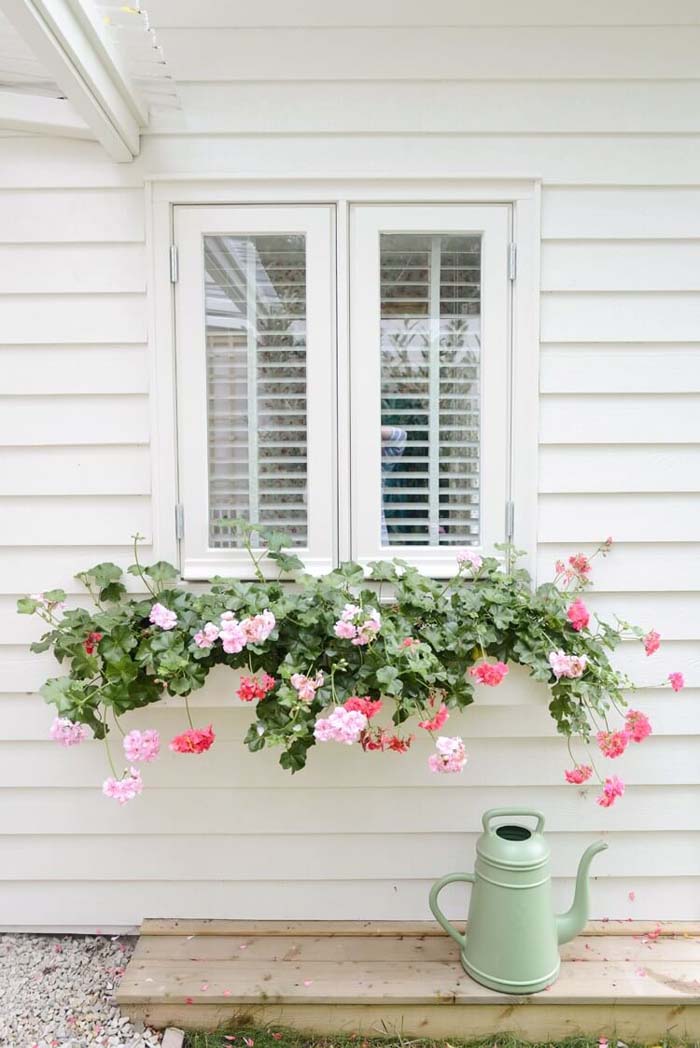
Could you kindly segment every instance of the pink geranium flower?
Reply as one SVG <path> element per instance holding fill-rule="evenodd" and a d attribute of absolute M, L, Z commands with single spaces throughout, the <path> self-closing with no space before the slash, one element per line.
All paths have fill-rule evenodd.
<path fill-rule="evenodd" d="M 68 718 L 55 717 L 50 728 L 50 738 L 65 747 L 70 747 L 79 744 L 87 739 L 89 735 L 88 729 L 84 724 L 71 722 Z"/>
<path fill-rule="evenodd" d="M 631 740 L 638 743 L 641 742 L 652 733 L 652 728 L 649 720 L 643 712 L 634 710 L 629 710 L 626 714 L 625 718 L 626 730 L 629 735 Z"/>
<path fill-rule="evenodd" d="M 564 774 L 567 783 L 574 784 L 582 784 L 589 780 L 593 773 L 592 767 L 587 765 L 576 765 L 574 769 L 570 770 L 565 770 Z"/>
<path fill-rule="evenodd" d="M 489 686 L 496 686 L 500 684 L 508 673 L 508 666 L 504 663 L 499 661 L 492 663 L 485 661 L 473 666 L 469 670 L 469 674 L 480 683 Z"/>
<path fill-rule="evenodd" d="M 647 656 L 649 656 L 656 652 L 660 646 L 660 634 L 656 631 L 652 629 L 644 636 L 643 641 L 644 648 Z"/>
<path fill-rule="evenodd" d="M 149 763 L 158 758 L 160 750 L 160 739 L 158 731 L 153 729 L 149 729 L 142 732 L 138 730 L 132 730 L 123 738 L 123 746 L 126 759 L 131 763 L 142 761 Z"/>
<path fill-rule="evenodd" d="M 478 572 L 483 564 L 483 558 L 478 554 L 471 550 L 465 549 L 457 551 L 456 558 L 460 569 L 466 565 L 470 566 L 473 572 Z"/>
<path fill-rule="evenodd" d="M 550 652 L 548 659 L 551 668 L 554 675 L 557 679 L 563 677 L 574 679 L 582 676 L 587 664 L 587 656 L 568 655 L 562 650 Z"/>
<path fill-rule="evenodd" d="M 211 648 L 216 640 L 219 638 L 220 632 L 219 628 L 212 622 L 208 622 L 195 634 L 194 639 L 195 644 L 200 648 L 205 649 Z"/>
<path fill-rule="evenodd" d="M 599 747 L 603 755 L 609 758 L 615 758 L 623 754 L 629 742 L 631 737 L 628 731 L 624 730 L 620 731 L 608 732 L 599 731 L 596 736 Z"/>
<path fill-rule="evenodd" d="M 236 694 L 241 700 L 247 702 L 264 699 L 269 692 L 274 688 L 276 683 L 275 678 L 264 672 L 259 680 L 257 676 L 243 676 L 239 687 Z"/>
<path fill-rule="evenodd" d="M 375 608 L 368 608 L 366 612 L 359 606 L 348 603 L 344 607 L 340 617 L 334 626 L 334 633 L 338 638 L 350 640 L 355 646 L 365 646 L 374 638 L 381 628 L 381 616 Z"/>
<path fill-rule="evenodd" d="M 248 643 L 261 644 L 267 639 L 275 627 L 276 621 L 274 614 L 270 611 L 266 609 L 261 613 L 243 620 L 240 625 Z"/>
<path fill-rule="evenodd" d="M 617 776 L 613 776 L 606 779 L 603 788 L 603 792 L 596 800 L 597 804 L 603 807 L 611 807 L 614 803 L 616 799 L 624 794 L 624 783 Z"/>
<path fill-rule="evenodd" d="M 429 768 L 434 773 L 456 773 L 461 772 L 467 761 L 464 743 L 460 737 L 441 737 L 436 740 L 436 753 L 430 755 L 428 759 Z"/>
<path fill-rule="evenodd" d="M 587 627 L 590 620 L 590 615 L 584 603 L 580 598 L 576 598 L 572 603 L 567 610 L 567 617 L 573 629 L 578 632 Z"/>
<path fill-rule="evenodd" d="M 133 799 L 143 791 L 143 784 L 140 773 L 136 768 L 132 767 L 119 779 L 110 777 L 104 781 L 102 791 L 105 796 L 115 799 L 122 806 L 129 801 Z"/>
<path fill-rule="evenodd" d="M 173 629 L 177 623 L 177 617 L 176 613 L 157 602 L 152 607 L 149 616 L 149 620 L 152 624 L 156 625 L 165 631 Z"/>
<path fill-rule="evenodd" d="M 684 688 L 685 684 L 684 675 L 680 672 L 673 672 L 668 674 L 668 679 L 674 692 L 679 692 Z"/>
<path fill-rule="evenodd" d="M 242 626 L 236 618 L 233 612 L 227 611 L 220 616 L 220 637 L 223 649 L 228 654 L 237 654 L 244 648 L 247 642 L 247 636 Z"/>
<path fill-rule="evenodd" d="M 446 705 L 442 703 L 432 719 L 423 720 L 418 722 L 418 726 L 428 731 L 436 731 L 441 729 L 449 717 L 449 713 Z"/>
<path fill-rule="evenodd" d="M 358 711 L 364 714 L 369 720 L 381 711 L 383 704 L 381 699 L 373 700 L 368 697 L 362 697 L 352 696 L 343 703 L 343 708 L 350 711 Z"/>
<path fill-rule="evenodd" d="M 319 742 L 333 741 L 349 745 L 358 741 L 363 731 L 367 728 L 368 719 L 365 714 L 357 710 L 348 710 L 341 706 L 335 708 L 327 718 L 321 718 L 316 721 L 314 729 L 314 737 Z"/>
<path fill-rule="evenodd" d="M 101 632 L 94 631 L 89 633 L 83 644 L 86 654 L 90 655 L 94 654 L 103 636 Z"/>
<path fill-rule="evenodd" d="M 314 678 L 302 674 L 296 673 L 291 676 L 291 683 L 297 692 L 300 700 L 307 702 L 311 702 L 315 697 L 316 691 L 323 686 L 324 680 L 324 675 L 320 670 Z"/>
<path fill-rule="evenodd" d="M 211 723 L 207 728 L 203 729 L 191 728 L 172 739 L 169 745 L 171 751 L 181 753 L 201 753 L 207 751 L 212 745 L 215 739 L 215 735 Z"/>

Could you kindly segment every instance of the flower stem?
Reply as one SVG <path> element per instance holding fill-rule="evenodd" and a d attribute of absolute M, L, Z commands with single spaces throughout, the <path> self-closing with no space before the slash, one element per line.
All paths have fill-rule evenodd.
<path fill-rule="evenodd" d="M 185 708 L 189 724 L 191 729 L 194 729 L 194 724 L 192 718 L 188 700 L 187 696 L 184 696 L 184 700 Z"/>

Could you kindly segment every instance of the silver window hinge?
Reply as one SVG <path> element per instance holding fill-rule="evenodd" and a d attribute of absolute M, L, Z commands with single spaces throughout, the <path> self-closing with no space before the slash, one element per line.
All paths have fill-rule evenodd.
<path fill-rule="evenodd" d="M 178 248 L 174 244 L 170 246 L 169 255 L 170 279 L 171 283 L 177 283 L 179 276 L 179 267 Z"/>
<path fill-rule="evenodd" d="M 505 538 L 507 543 L 512 543 L 514 536 L 514 529 L 515 509 L 513 501 L 507 501 L 505 507 Z"/>
<path fill-rule="evenodd" d="M 176 539 L 181 541 L 184 537 L 184 508 L 183 504 L 177 504 L 175 507 L 175 521 Z"/>
<path fill-rule="evenodd" d="M 513 281 L 516 279 L 517 267 L 517 247 L 516 243 L 512 242 L 509 244 L 508 255 L 508 275 L 510 280 Z"/>

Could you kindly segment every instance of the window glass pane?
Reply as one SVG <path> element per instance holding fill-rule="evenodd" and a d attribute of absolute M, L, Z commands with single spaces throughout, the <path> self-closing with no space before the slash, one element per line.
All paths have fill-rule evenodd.
<path fill-rule="evenodd" d="M 381 308 L 382 545 L 429 546 L 478 544 L 480 540 L 479 455 L 480 369 L 480 236 L 472 235 L 382 234 L 380 238 Z"/>
<path fill-rule="evenodd" d="M 206 326 L 210 535 L 210 546 L 221 548 L 236 545 L 231 532 L 216 523 L 223 518 L 239 517 L 286 532 L 291 545 L 307 545 L 306 286 L 305 239 L 304 235 L 210 236 L 204 238 L 206 281 Z"/>

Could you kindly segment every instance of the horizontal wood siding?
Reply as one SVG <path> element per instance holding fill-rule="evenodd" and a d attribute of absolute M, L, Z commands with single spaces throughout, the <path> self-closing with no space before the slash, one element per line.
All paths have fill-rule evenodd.
<path fill-rule="evenodd" d="M 274 0 L 257 9 L 242 0 L 149 0 L 149 14 L 180 87 L 183 109 L 156 117 L 134 164 L 112 165 L 95 143 L 21 138 L 5 140 L 0 176 L 0 740 L 0 927 L 133 927 L 145 916 L 423 919 L 430 880 L 454 868 L 469 868 L 482 810 L 527 802 L 545 811 L 552 840 L 557 906 L 568 906 L 578 857 L 588 842 L 604 835 L 611 849 L 596 860 L 593 917 L 698 920 L 700 849 L 700 168 L 698 49 L 700 12 L 691 0 L 665 7 L 656 0 L 532 0 L 416 2 L 359 0 L 351 5 L 305 0 L 293 7 Z M 306 772 L 291 778 L 277 767 L 274 754 L 249 755 L 241 743 L 250 711 L 234 698 L 235 680 L 220 672 L 191 700 L 198 722 L 214 723 L 219 738 L 210 755 L 190 762 L 169 753 L 146 773 L 148 789 L 123 810 L 100 796 L 105 757 L 95 742 L 68 753 L 46 740 L 52 712 L 35 693 L 46 675 L 58 672 L 49 657 L 29 655 L 39 624 L 14 614 L 16 596 L 54 585 L 66 587 L 73 605 L 85 601 L 73 574 L 100 559 L 130 563 L 130 535 L 152 532 L 145 178 L 178 175 L 528 177 L 542 179 L 540 430 L 538 576 L 549 578 L 555 562 L 612 534 L 614 553 L 595 564 L 592 610 L 660 629 L 662 652 L 648 659 L 637 642 L 626 643 L 617 658 L 642 686 L 632 702 L 652 715 L 655 735 L 624 758 L 628 789 L 621 804 L 602 812 L 589 792 L 562 783 L 569 757 L 548 716 L 546 691 L 517 672 L 451 725 L 467 736 L 470 761 L 462 777 L 439 782 L 425 770 L 425 745 L 409 757 L 317 750 Z M 186 725 L 179 700 L 127 718 L 127 726 L 158 727 L 165 739 Z M 689 686 L 680 696 L 661 686 L 667 672 L 683 669 Z M 448 905 L 459 913 L 464 897 L 455 892 Z"/>

